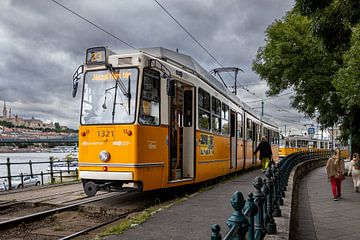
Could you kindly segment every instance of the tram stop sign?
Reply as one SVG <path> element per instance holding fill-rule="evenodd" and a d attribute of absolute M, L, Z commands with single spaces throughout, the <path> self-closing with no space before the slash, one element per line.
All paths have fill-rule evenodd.
<path fill-rule="evenodd" d="M 311 127 L 309 128 L 308 129 L 308 136 L 310 136 L 312 138 L 314 136 L 315 132 L 315 128 Z"/>

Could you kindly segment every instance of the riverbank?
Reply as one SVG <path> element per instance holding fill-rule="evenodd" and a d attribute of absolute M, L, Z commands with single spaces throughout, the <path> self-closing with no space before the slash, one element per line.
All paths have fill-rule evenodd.
<path fill-rule="evenodd" d="M 1 146 L 0 149 L 0 153 L 25 153 L 29 152 L 34 153 L 46 153 L 51 152 L 51 150 L 50 148 L 36 147 L 21 148 L 16 147 L 12 146 Z"/>

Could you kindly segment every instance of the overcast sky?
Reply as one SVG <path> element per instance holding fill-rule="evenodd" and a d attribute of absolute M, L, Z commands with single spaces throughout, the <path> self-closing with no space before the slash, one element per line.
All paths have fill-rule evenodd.
<path fill-rule="evenodd" d="M 2 109 L 4 99 L 13 113 L 28 118 L 33 116 L 46 121 L 52 121 L 75 128 L 79 125 L 80 95 L 73 99 L 71 95 L 72 87 L 72 76 L 78 65 L 83 63 L 85 56 L 85 49 L 94 46 L 108 46 L 115 51 L 128 48 L 127 46 L 62 8 L 50 0 L 0 0 L 0 109 Z M 251 92 L 262 98 L 266 98 L 265 92 L 267 88 L 265 81 L 260 81 L 258 76 L 251 71 L 251 64 L 259 47 L 264 46 L 265 30 L 275 19 L 281 19 L 292 7 L 294 1 L 278 0 L 158 0 L 188 31 L 212 53 L 222 65 L 241 67 L 245 72 L 239 74 L 239 83 L 246 86 L 249 92 L 239 89 L 239 95 L 245 103 L 258 100 Z M 133 46 L 140 48 L 160 46 L 174 50 L 178 48 L 179 52 L 190 55 L 208 71 L 220 66 L 208 55 L 152 0 L 108 0 L 100 1 L 82 0 L 74 1 L 56 0 L 60 3 L 107 30 Z M 282 122 L 278 122 L 282 129 L 285 124 L 295 133 L 307 129 L 302 124 L 313 122 L 304 118 L 288 105 L 290 94 L 265 102 L 265 114 L 290 122 L 297 122 L 299 125 Z M 261 102 L 248 104 L 260 112 Z"/>

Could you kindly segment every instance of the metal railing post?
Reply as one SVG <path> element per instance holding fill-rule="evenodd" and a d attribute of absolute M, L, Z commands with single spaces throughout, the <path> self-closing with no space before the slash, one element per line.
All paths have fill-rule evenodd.
<path fill-rule="evenodd" d="M 53 164 L 53 158 L 51 155 L 50 160 L 50 179 L 51 177 L 50 181 L 52 185 L 54 183 L 54 179 Z"/>
<path fill-rule="evenodd" d="M 33 161 L 29 160 L 29 164 L 30 172 L 31 177 L 33 177 L 33 171 L 32 162 Z"/>
<path fill-rule="evenodd" d="M 221 229 L 219 225 L 217 224 L 213 224 L 211 228 L 212 232 L 211 236 L 211 240 L 221 240 L 222 238 L 220 232 Z"/>
<path fill-rule="evenodd" d="M 266 230 L 268 234 L 276 234 L 277 230 L 277 227 L 273 217 L 273 213 L 274 209 L 273 204 L 273 190 L 274 192 L 273 185 L 274 181 L 273 181 L 272 177 L 272 172 L 270 168 L 268 168 L 265 172 L 266 181 L 266 185 L 268 189 L 267 200 L 267 212 L 268 220 L 266 224 Z"/>
<path fill-rule="evenodd" d="M 283 201 L 280 194 L 279 194 L 278 190 L 279 178 L 279 174 L 278 170 L 277 165 L 273 165 L 271 170 L 274 179 L 273 186 L 273 206 L 274 208 L 273 217 L 281 217 L 281 210 L 279 206 L 280 202 L 280 198 L 283 206 Z"/>
<path fill-rule="evenodd" d="M 44 178 L 43 174 L 44 175 L 42 170 L 40 174 L 41 176 L 41 182 L 43 186 L 44 184 Z"/>
<path fill-rule="evenodd" d="M 244 214 L 248 219 L 249 224 L 248 235 L 248 240 L 254 240 L 254 230 L 255 232 L 254 226 L 255 222 L 254 221 L 254 217 L 257 213 L 257 207 L 254 202 L 253 193 L 249 193 L 248 198 L 242 211 Z"/>
<path fill-rule="evenodd" d="M 264 221 L 263 210 L 263 206 L 265 199 L 265 195 L 260 190 L 263 184 L 261 177 L 256 177 L 253 182 L 253 185 L 256 190 L 253 194 L 254 198 L 254 202 L 258 209 L 256 216 L 255 214 L 254 234 L 254 238 L 257 240 L 261 240 L 264 238 L 266 231 L 265 232 Z"/>
<path fill-rule="evenodd" d="M 21 188 L 24 188 L 24 182 L 23 177 L 23 173 L 20 174 L 21 180 Z"/>
<path fill-rule="evenodd" d="M 11 166 L 10 159 L 8 156 L 7 161 L 7 173 L 8 185 L 8 189 L 11 190 L 12 190 L 12 186 L 11 171 Z"/>
<path fill-rule="evenodd" d="M 245 240 L 245 237 L 248 230 L 249 224 L 245 216 L 241 211 L 245 205 L 245 201 L 243 196 L 241 192 L 240 191 L 236 191 L 232 196 L 231 200 L 231 204 L 234 210 L 233 214 L 231 215 L 227 221 L 227 226 L 231 229 L 237 229 L 237 231 L 233 232 L 230 231 L 224 238 L 225 239 L 232 239 Z"/>

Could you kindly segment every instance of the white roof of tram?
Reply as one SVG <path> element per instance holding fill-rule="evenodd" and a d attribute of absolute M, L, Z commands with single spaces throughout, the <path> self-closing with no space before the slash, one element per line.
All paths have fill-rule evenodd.
<path fill-rule="evenodd" d="M 198 63 L 190 56 L 168 49 L 161 47 L 153 47 L 151 48 L 145 48 L 137 50 L 138 51 L 145 53 L 159 59 L 167 61 L 167 62 L 176 64 L 183 68 L 183 69 L 196 75 L 212 86 L 220 92 L 222 92 L 227 96 L 237 103 L 248 112 L 255 116 L 259 115 L 253 111 L 250 107 L 240 100 L 240 98 L 235 95 L 225 87 L 223 83 L 218 80 L 217 78 L 212 75 Z M 272 125 L 277 127 L 276 123 L 268 118 L 262 117 L 262 120 Z"/>

